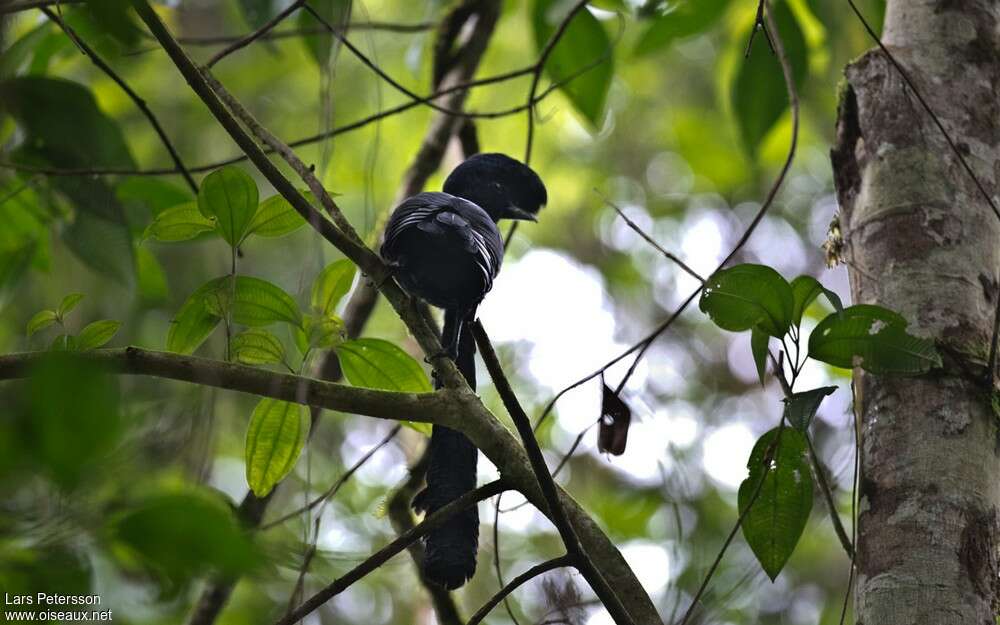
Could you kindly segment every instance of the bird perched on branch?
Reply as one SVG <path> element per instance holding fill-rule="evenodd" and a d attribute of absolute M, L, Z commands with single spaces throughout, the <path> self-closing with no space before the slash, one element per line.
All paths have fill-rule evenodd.
<path fill-rule="evenodd" d="M 468 328 L 479 304 L 490 289 L 503 261 L 504 243 L 496 223 L 502 219 L 533 220 L 547 200 L 547 192 L 539 176 L 527 166 L 501 153 L 477 154 L 459 165 L 446 180 L 442 192 L 423 192 L 405 200 L 393 212 L 386 227 L 381 254 L 404 289 L 445 311 L 441 343 L 471 387 L 475 388 L 475 343 Z M 441 426 L 434 426 L 429 449 L 430 458 L 425 489 L 414 498 L 415 509 L 431 513 L 476 487 L 477 449 L 463 433 Z M 427 579 L 451 590 L 461 586 L 475 573 L 479 525 L 477 508 L 470 507 L 427 535 L 423 570 Z"/>

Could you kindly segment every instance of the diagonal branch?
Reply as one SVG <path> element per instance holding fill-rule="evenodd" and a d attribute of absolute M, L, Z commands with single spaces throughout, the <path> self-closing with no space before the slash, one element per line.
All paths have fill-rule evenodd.
<path fill-rule="evenodd" d="M 538 482 L 551 519 L 556 526 L 562 540 L 577 569 L 583 574 L 608 611 L 619 625 L 628 625 L 634 622 L 618 596 L 582 547 L 580 540 L 568 518 L 559 497 L 557 488 L 532 430 L 530 420 L 522 408 L 501 367 L 494 349 L 481 323 L 477 320 L 473 326 L 476 343 L 496 388 L 519 433 L 533 471 Z"/>
<path fill-rule="evenodd" d="M 292 625 L 300 621 L 325 603 L 380 566 L 434 529 L 440 526 L 452 516 L 478 502 L 493 496 L 510 488 L 504 481 L 497 480 L 466 493 L 427 517 L 425 520 L 384 547 L 356 567 L 321 590 L 278 621 L 275 625 Z"/>
<path fill-rule="evenodd" d="M 526 582 L 547 572 L 555 569 L 573 565 L 573 559 L 567 554 L 547 561 L 534 566 L 515 578 L 507 584 L 474 614 L 469 620 L 467 625 L 477 625 L 483 621 L 492 609 L 507 597 L 511 593 Z"/>
<path fill-rule="evenodd" d="M 76 32 L 59 16 L 44 5 L 41 9 L 48 19 L 57 24 L 78 47 L 82 53 L 90 59 L 92 63 L 116 83 L 135 104 L 147 119 L 167 151 L 176 168 L 184 178 L 193 193 L 198 194 L 198 187 L 189 170 L 185 165 L 175 147 L 156 117 L 144 100 L 125 82 L 123 78 L 108 65 L 93 48 L 80 38 Z"/>

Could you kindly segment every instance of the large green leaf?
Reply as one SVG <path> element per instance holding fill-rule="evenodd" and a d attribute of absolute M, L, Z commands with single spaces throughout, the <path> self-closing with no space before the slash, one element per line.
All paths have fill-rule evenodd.
<path fill-rule="evenodd" d="M 777 577 L 796 546 L 808 520 L 813 501 L 811 477 L 807 455 L 807 443 L 803 434 L 791 428 L 776 428 L 764 434 L 756 443 L 748 461 L 749 477 L 741 484 L 738 494 L 739 509 L 743 515 L 742 528 L 744 536 L 765 572 L 772 581 Z"/>
<path fill-rule="evenodd" d="M 755 39 L 748 59 L 741 59 L 730 86 L 730 105 L 736 120 L 743 146 L 750 155 L 755 154 L 760 143 L 788 108 L 789 104 L 786 86 L 781 66 L 777 56 L 769 48 L 765 37 L 760 33 Z M 801 29 L 785 0 L 780 0 L 772 5 L 773 14 L 785 52 L 792 69 L 792 78 L 800 94 L 808 72 L 808 47 Z M 742 33 L 739 45 L 748 38 L 749 33 Z M 748 6 L 746 10 L 754 10 Z"/>
<path fill-rule="evenodd" d="M 575 15 L 551 53 L 545 65 L 545 71 L 554 82 L 563 83 L 560 88 L 580 114 L 594 127 L 600 126 L 613 74 L 614 65 L 611 53 L 611 42 L 602 24 L 594 15 L 584 8 Z M 532 11 L 532 23 L 537 51 L 543 50 L 549 40 L 568 13 L 573 4 L 559 0 L 534 0 Z M 590 65 L 600 62 L 595 66 L 587 69 Z"/>
<path fill-rule="evenodd" d="M 224 278 L 225 282 L 219 289 L 215 301 L 210 303 L 214 307 L 214 312 L 221 316 L 231 307 L 232 320 L 237 323 L 254 327 L 266 326 L 276 322 L 285 322 L 297 327 L 302 324 L 302 316 L 294 299 L 279 287 L 267 281 L 258 278 L 246 276 L 237 276 L 234 289 L 228 277 Z"/>
<path fill-rule="evenodd" d="M 214 218 L 205 217 L 199 209 L 196 202 L 187 202 L 161 211 L 156 216 L 146 229 L 143 235 L 144 239 L 150 238 L 162 242 L 178 242 L 192 239 L 204 233 L 213 231 L 216 227 L 216 222 Z"/>
<path fill-rule="evenodd" d="M 421 365 L 403 350 L 391 342 L 380 339 L 363 338 L 344 342 L 335 348 L 345 377 L 354 386 L 406 392 L 430 392 L 432 387 Z M 430 434 L 430 424 L 406 422 L 411 427 L 426 434 Z"/>
<path fill-rule="evenodd" d="M 355 265 L 349 259 L 342 259 L 331 263 L 324 268 L 313 282 L 311 297 L 311 304 L 314 309 L 325 315 L 331 315 L 335 313 L 337 306 L 345 294 L 349 291 L 354 279 L 356 271 Z"/>
<path fill-rule="evenodd" d="M 76 348 L 81 351 L 86 351 L 102 347 L 110 341 L 117 332 L 121 325 L 121 322 L 113 320 L 101 320 L 90 323 L 80 331 L 76 338 Z"/>
<path fill-rule="evenodd" d="M 158 495 L 150 498 L 135 508 L 123 514 L 112 523 L 110 534 L 119 545 L 128 549 L 142 565 L 155 574 L 163 576 L 175 584 L 181 584 L 210 571 L 216 571 L 229 575 L 241 574 L 252 568 L 257 560 L 257 553 L 249 538 L 241 528 L 232 511 L 225 503 L 210 495 L 196 492 Z"/>
<path fill-rule="evenodd" d="M 215 219 L 217 228 L 222 237 L 232 246 L 238 246 L 247 234 L 250 224 L 258 207 L 258 188 L 253 179 L 237 166 L 226 166 L 211 173 L 202 183 L 198 196 L 198 207 L 203 216 Z"/>
<path fill-rule="evenodd" d="M 724 14 L 731 0 L 681 0 L 672 4 L 669 11 L 656 17 L 640 36 L 635 48 L 635 55 L 645 55 L 661 50 L 676 40 L 696 35 L 708 29 Z"/>
<path fill-rule="evenodd" d="M 859 366 L 865 370 L 877 374 L 919 374 L 941 365 L 941 359 L 932 341 L 911 335 L 906 332 L 907 321 L 893 311 L 875 305 L 857 305 L 846 308 L 841 314 L 833 313 L 821 321 L 809 337 L 809 356 L 837 367 L 848 368 Z"/>
<path fill-rule="evenodd" d="M 352 0 L 308 0 L 308 4 L 329 25 L 342 30 L 350 19 L 352 4 Z M 332 34 L 317 34 L 315 35 L 304 35 L 302 39 L 310 54 L 321 68 L 326 66 L 329 61 L 331 53 L 337 41 Z M 312 30 L 320 25 L 314 16 L 304 9 L 299 11 L 297 21 L 300 28 L 304 30 Z"/>
<path fill-rule="evenodd" d="M 285 356 L 284 348 L 277 336 L 265 329 L 259 328 L 254 328 L 234 336 L 231 341 L 231 353 L 233 358 L 239 362 L 252 365 L 267 364 L 276 364 L 284 362 Z"/>
<path fill-rule="evenodd" d="M 305 225 L 305 221 L 302 217 L 282 195 L 275 195 L 261 202 L 248 228 L 248 233 L 266 237 L 279 237 L 290 233 Z"/>
<path fill-rule="evenodd" d="M 251 490 L 259 497 L 266 496 L 295 466 L 307 437 L 310 423 L 308 412 L 303 405 L 266 398 L 258 403 L 252 414 L 247 434 L 245 449 L 246 477 Z"/>
<path fill-rule="evenodd" d="M 94 23 L 102 30 L 125 46 L 131 46 L 138 42 L 140 32 L 133 20 L 130 11 L 130 5 L 129 0 L 86 0 L 85 9 L 90 13 Z"/>
<path fill-rule="evenodd" d="M 713 322 L 722 329 L 740 332 L 758 326 L 763 332 L 779 338 L 785 334 L 791 324 L 794 302 L 791 286 L 771 267 L 753 264 L 741 264 L 715 273 L 707 280 L 699 304 L 701 310 L 709 315 Z"/>
<path fill-rule="evenodd" d="M 211 333 L 221 320 L 221 316 L 213 312 L 218 310 L 217 293 L 229 276 L 214 279 L 204 284 L 190 295 L 172 320 L 168 333 L 166 346 L 168 350 L 184 354 L 189 354 L 195 351 Z"/>
<path fill-rule="evenodd" d="M 794 299 L 792 322 L 795 326 L 800 323 L 805 311 L 809 306 L 820 294 L 824 294 L 828 300 L 838 312 L 844 310 L 839 295 L 827 289 L 814 277 L 807 275 L 800 275 L 791 282 Z"/>
<path fill-rule="evenodd" d="M 806 431 L 824 398 L 837 390 L 837 386 L 827 386 L 802 392 L 793 393 L 791 397 L 785 399 L 784 417 L 789 424 L 801 431 Z"/>

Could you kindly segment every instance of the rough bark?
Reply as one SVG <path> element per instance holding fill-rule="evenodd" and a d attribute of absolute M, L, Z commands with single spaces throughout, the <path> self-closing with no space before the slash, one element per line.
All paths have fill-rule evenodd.
<path fill-rule="evenodd" d="M 914 334 L 934 338 L 944 357 L 944 366 L 918 378 L 894 378 L 855 372 L 856 407 L 861 435 L 861 473 L 855 609 L 859 625 L 995 625 L 1000 603 L 998 548 L 1000 537 L 1000 441 L 985 364 L 992 329 L 1000 267 L 1000 224 L 940 132 L 883 52 L 875 49 L 848 66 L 838 121 L 838 143 L 832 155 L 854 302 L 880 304 L 902 313 Z M 1000 197 L 1000 4 L 992 0 L 889 0 L 883 42 L 907 72 L 993 199 Z"/>

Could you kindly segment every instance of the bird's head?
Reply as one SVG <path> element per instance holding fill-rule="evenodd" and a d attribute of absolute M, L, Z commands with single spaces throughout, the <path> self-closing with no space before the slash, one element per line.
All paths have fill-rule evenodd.
<path fill-rule="evenodd" d="M 512 219 L 536 221 L 538 212 L 547 202 L 547 191 L 539 176 L 531 168 L 508 156 L 498 153 L 485 153 L 472 156 L 453 170 L 443 185 L 443 192 L 471 201 L 481 207 L 496 221 L 503 219 Z"/>

